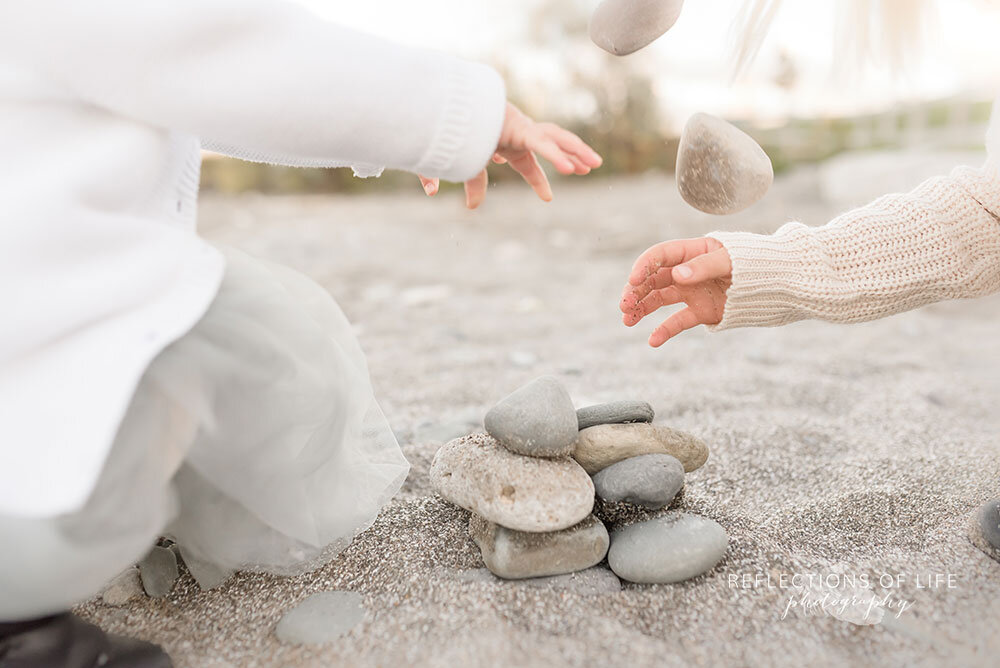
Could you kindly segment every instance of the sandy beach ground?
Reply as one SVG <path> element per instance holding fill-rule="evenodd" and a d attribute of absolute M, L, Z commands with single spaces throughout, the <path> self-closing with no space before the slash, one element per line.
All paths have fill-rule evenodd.
<path fill-rule="evenodd" d="M 479 212 L 466 212 L 456 192 L 426 200 L 420 192 L 352 197 L 204 196 L 200 216 L 206 236 L 299 269 L 329 289 L 356 325 L 382 405 L 412 466 L 409 480 L 373 526 L 327 567 L 294 579 L 240 573 L 219 589 L 202 593 L 186 574 L 168 598 L 136 600 L 122 609 L 89 602 L 80 611 L 106 629 L 161 642 L 180 666 L 419 666 L 922 665 L 995 665 L 1000 652 L 1000 566 L 968 543 L 965 526 L 975 507 L 1000 493 L 1000 297 L 940 304 L 873 323 L 845 327 L 809 321 L 774 330 L 691 331 L 655 351 L 644 343 L 654 323 L 624 328 L 616 305 L 629 267 L 641 251 L 658 240 L 697 235 L 719 228 L 770 231 L 791 218 L 820 225 L 847 204 L 824 197 L 823 172 L 810 167 L 778 180 L 766 199 L 740 215 L 719 219 L 686 208 L 668 176 L 558 183 L 555 202 L 544 206 L 522 187 L 495 188 Z M 467 515 L 433 495 L 426 478 L 430 461 L 440 443 L 473 430 L 495 400 L 541 373 L 562 378 L 578 405 L 623 398 L 645 398 L 657 410 L 657 422 L 690 431 L 707 441 L 712 453 L 706 466 L 690 475 L 679 507 L 718 520 L 731 537 L 729 553 L 712 572 L 681 585 L 625 586 L 620 592 L 590 595 L 483 579 L 478 551 L 467 535 Z M 909 605 L 897 619 L 871 626 L 854 626 L 827 614 L 784 613 L 795 592 L 781 586 L 781 574 L 866 574 L 875 591 Z M 336 643 L 310 648 L 282 645 L 271 632 L 282 613 L 310 593 L 334 589 L 358 591 L 366 607 L 364 621 Z M 876 188 L 879 169 L 863 185 Z"/>

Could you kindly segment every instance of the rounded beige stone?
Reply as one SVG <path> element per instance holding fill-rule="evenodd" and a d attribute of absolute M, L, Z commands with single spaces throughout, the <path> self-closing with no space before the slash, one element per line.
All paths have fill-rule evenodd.
<path fill-rule="evenodd" d="M 646 46 L 661 36 L 674 25 L 680 15 L 684 0 L 605 0 L 594 10 L 589 27 L 590 37 L 596 45 L 611 54 L 621 56 L 630 54 Z"/>
<path fill-rule="evenodd" d="M 706 213 L 723 215 L 735 213 L 751 205 L 763 197 L 773 181 L 773 168 L 767 155 L 754 139 L 738 128 L 719 118 L 698 112 L 688 120 L 681 136 L 676 163 L 676 181 L 682 198 L 690 205 Z"/>
<path fill-rule="evenodd" d="M 702 440 L 690 434 L 664 426 L 640 423 L 630 424 L 613 424 L 599 425 L 581 430 L 573 456 L 587 472 L 592 475 L 613 464 L 632 457 L 649 454 L 668 454 L 678 459 L 684 467 L 685 472 L 691 472 L 704 464 L 708 457 L 708 447 Z"/>
<path fill-rule="evenodd" d="M 512 529 L 529 532 L 557 531 L 577 524 L 590 514 L 594 504 L 594 486 L 588 473 L 570 457 L 548 459 L 518 455 L 507 450 L 488 434 L 476 433 L 451 441 L 440 448 L 435 456 L 430 469 L 431 484 L 442 497 L 493 522 Z"/>

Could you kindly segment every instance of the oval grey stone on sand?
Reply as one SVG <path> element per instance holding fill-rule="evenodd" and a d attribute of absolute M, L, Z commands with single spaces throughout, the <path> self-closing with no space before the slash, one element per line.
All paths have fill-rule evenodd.
<path fill-rule="evenodd" d="M 978 513 L 979 517 L 980 527 L 984 537 L 994 548 L 1000 549 L 1000 498 L 982 505 Z"/>
<path fill-rule="evenodd" d="M 534 532 L 558 531 L 579 523 L 590 514 L 594 503 L 594 488 L 591 478 L 576 461 L 568 457 L 553 459 L 529 457 L 512 453 L 487 434 L 479 433 L 451 441 L 438 449 L 430 468 L 430 481 L 435 490 L 448 501 L 500 525 L 521 531 Z"/>
<path fill-rule="evenodd" d="M 154 598 L 166 596 L 172 589 L 179 575 L 177 559 L 175 552 L 168 548 L 156 546 L 140 561 L 138 565 L 141 582 L 145 591 L 149 596 Z"/>
<path fill-rule="evenodd" d="M 594 405 L 581 408 L 577 410 L 578 428 L 581 430 L 601 424 L 636 423 L 649 423 L 653 421 L 654 411 L 649 403 L 642 401 L 630 401 L 626 400 Z"/>
<path fill-rule="evenodd" d="M 620 578 L 637 583 L 676 583 L 695 577 L 710 570 L 721 560 L 728 548 L 728 535 L 716 521 L 685 513 L 671 513 L 617 530 L 612 534 L 608 560 L 610 567 Z"/>
<path fill-rule="evenodd" d="M 684 200 L 693 207 L 709 214 L 731 214 L 746 208 L 764 196 L 773 181 L 773 169 L 767 154 L 749 135 L 722 119 L 698 112 L 689 119 L 682 133 L 678 149 L 676 172 L 677 186 Z"/>
<path fill-rule="evenodd" d="M 346 634 L 364 618 L 364 608 L 361 597 L 357 592 L 347 591 L 327 591 L 312 594 L 282 616 L 275 629 L 276 636 L 282 641 L 290 644 L 303 645 L 322 644 L 336 639 Z"/>
<path fill-rule="evenodd" d="M 617 462 L 636 456 L 648 454 L 668 454 L 678 459 L 688 473 L 702 466 L 707 460 L 709 452 L 706 444 L 695 436 L 664 426 L 638 423 L 633 424 L 609 424 L 590 427 L 580 432 L 573 456 L 589 474 L 593 474 Z"/>
<path fill-rule="evenodd" d="M 564 574 L 589 568 L 600 562 L 608 551 L 609 535 L 602 522 L 592 515 L 572 527 L 555 532 L 531 533 L 513 530 L 488 521 L 473 513 L 469 525 L 469 533 L 481 551 L 484 562 L 488 569 L 497 576 L 507 579 L 531 578 Z"/>
<path fill-rule="evenodd" d="M 520 388 L 497 403 L 485 416 L 484 425 L 487 432 L 508 449 L 519 454 L 540 457 L 555 457 L 568 455 L 572 452 L 578 431 L 577 415 L 568 392 L 558 380 L 551 376 L 543 376 Z"/>
<path fill-rule="evenodd" d="M 681 13 L 683 0 L 604 0 L 595 10 L 590 21 L 589 32 L 592 41 L 598 46 L 609 53 L 620 56 L 632 53 L 646 46 L 662 35 L 674 25 Z"/>
<path fill-rule="evenodd" d="M 102 592 L 102 601 L 106 604 L 112 606 L 121 606 L 133 599 L 142 596 L 144 592 L 138 569 L 134 567 L 130 567 L 111 580 Z"/>
<path fill-rule="evenodd" d="M 593 479 L 597 496 L 608 502 L 625 502 L 641 506 L 650 510 L 656 510 L 667 506 L 683 486 L 685 473 L 684 468 L 680 461 L 671 455 L 661 454 L 649 454 L 629 458 L 618 462 L 594 474 Z"/>

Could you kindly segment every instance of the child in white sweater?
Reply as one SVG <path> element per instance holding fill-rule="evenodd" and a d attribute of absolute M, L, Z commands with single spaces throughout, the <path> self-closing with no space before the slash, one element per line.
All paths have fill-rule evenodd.
<path fill-rule="evenodd" d="M 862 322 L 892 315 L 940 300 L 983 296 L 1000 290 L 1000 102 L 998 98 L 986 137 L 987 159 L 982 168 L 958 167 L 947 176 L 932 178 L 906 194 L 889 194 L 816 228 L 792 221 L 770 235 L 718 231 L 701 238 L 667 241 L 649 248 L 635 262 L 620 300 L 625 325 L 633 326 L 665 305 L 686 304 L 653 329 L 648 343 L 656 348 L 683 331 L 704 324 L 714 331 L 740 327 L 777 326 L 809 318 L 838 323 Z M 980 508 L 972 534 L 973 543 L 1000 561 L 1000 500 Z M 884 2 L 881 25 L 911 28 L 917 21 L 915 5 Z M 774 12 L 776 0 L 756 0 L 749 5 L 750 23 L 761 29 L 760 19 Z M 745 45 L 763 36 L 748 35 Z M 867 3 L 855 3 L 868 12 Z"/>
<path fill-rule="evenodd" d="M 552 194 L 535 155 L 548 159 L 562 174 L 584 174 L 601 163 L 598 155 L 573 134 L 551 124 L 537 124 L 506 102 L 503 82 L 493 69 L 423 49 L 407 48 L 324 22 L 283 0 L 36 0 L 0 3 L 0 295 L 4 325 L 0 333 L 0 664 L 23 666 L 166 666 L 170 661 L 157 647 L 108 637 L 65 611 L 144 556 L 161 534 L 173 538 L 194 577 L 210 587 L 238 568 L 298 573 L 328 560 L 369 524 L 401 485 L 409 468 L 374 398 L 363 355 L 343 314 L 323 289 L 295 272 L 204 242 L 195 231 L 201 147 L 252 160 L 308 167 L 350 166 L 365 176 L 387 167 L 418 173 L 431 195 L 439 178 L 465 182 L 468 206 L 476 207 L 486 193 L 486 163 L 507 161 L 546 201 Z"/>

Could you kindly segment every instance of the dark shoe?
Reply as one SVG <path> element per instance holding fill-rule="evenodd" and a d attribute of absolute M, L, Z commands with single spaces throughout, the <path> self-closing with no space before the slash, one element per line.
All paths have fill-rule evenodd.
<path fill-rule="evenodd" d="M 70 613 L 27 622 L 0 624 L 0 668 L 172 668 L 172 663 L 167 654 L 158 646 L 145 642 L 105 633 L 97 627 Z"/>
<path fill-rule="evenodd" d="M 1000 561 L 1000 499 L 996 499 L 983 505 L 973 516 L 969 532 L 969 537 L 971 542 L 994 560 Z"/>

